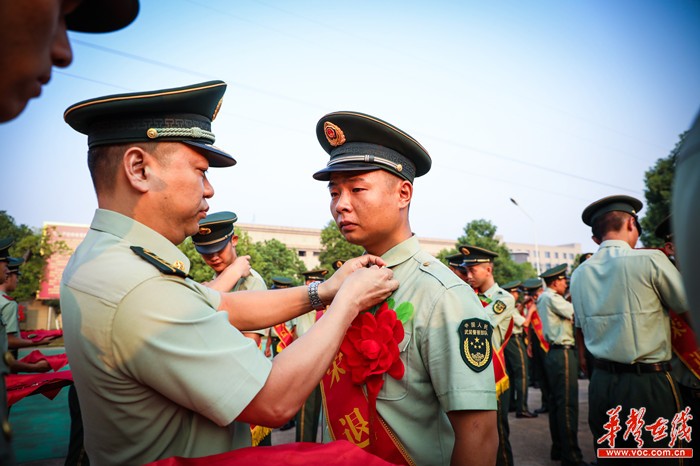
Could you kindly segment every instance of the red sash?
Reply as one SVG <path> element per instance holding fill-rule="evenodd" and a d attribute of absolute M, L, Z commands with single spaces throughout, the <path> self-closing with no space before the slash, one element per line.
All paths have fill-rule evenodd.
<path fill-rule="evenodd" d="M 415 465 L 405 448 L 378 413 L 375 415 L 378 422 L 374 422 L 370 431 L 370 417 L 368 399 L 361 386 L 353 383 L 342 352 L 339 352 L 321 382 L 321 392 L 329 429 L 333 440 L 342 439 L 370 452 L 379 457 L 394 464 L 409 465 Z"/>
<path fill-rule="evenodd" d="M 293 340 L 293 336 L 292 335 L 287 328 L 285 323 L 281 323 L 273 327 L 275 331 L 280 339 L 280 342 L 277 347 L 277 353 L 281 352 L 283 349 L 291 344 Z"/>
<path fill-rule="evenodd" d="M 700 379 L 700 353 L 694 331 L 684 320 L 671 310 L 669 310 L 669 314 L 671 321 L 671 331 L 672 347 L 674 352 L 680 360 L 693 374 L 696 378 Z"/>
<path fill-rule="evenodd" d="M 538 340 L 541 347 L 546 354 L 549 350 L 550 345 L 546 340 L 544 335 L 543 326 L 541 319 L 538 314 L 536 307 L 533 306 L 533 309 L 529 311 L 529 316 L 530 322 Z"/>
<path fill-rule="evenodd" d="M 496 386 L 496 393 L 498 397 L 509 388 L 509 378 L 506 371 L 504 352 L 507 344 L 511 335 L 514 324 L 513 318 L 511 318 L 503 341 L 500 347 L 494 351 L 493 363 Z M 477 294 L 483 307 L 486 308 L 492 301 L 482 294 Z"/>

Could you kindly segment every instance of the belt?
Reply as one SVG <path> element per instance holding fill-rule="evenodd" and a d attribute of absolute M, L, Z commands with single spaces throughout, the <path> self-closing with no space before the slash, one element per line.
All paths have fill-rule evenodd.
<path fill-rule="evenodd" d="M 550 349 L 573 349 L 575 348 L 574 345 L 564 345 L 554 344 L 550 344 Z"/>
<path fill-rule="evenodd" d="M 644 363 L 626 364 L 595 359 L 594 363 L 595 367 L 612 373 L 635 373 L 639 374 L 644 373 L 650 373 L 667 372 L 671 371 L 671 366 L 669 362 L 653 363 Z"/>

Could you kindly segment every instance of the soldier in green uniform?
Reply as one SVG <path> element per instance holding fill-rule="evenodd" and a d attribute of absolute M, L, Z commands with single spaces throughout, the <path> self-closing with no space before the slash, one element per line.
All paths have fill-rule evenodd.
<path fill-rule="evenodd" d="M 399 380 L 385 374 L 376 403 L 376 410 L 414 464 L 494 464 L 498 442 L 496 415 L 497 402 L 491 357 L 490 322 L 475 293 L 443 264 L 421 248 L 410 227 L 408 211 L 413 196 L 414 178 L 428 173 L 432 162 L 426 150 L 411 136 L 392 125 L 375 117 L 355 112 L 336 112 L 321 117 L 316 128 L 317 139 L 330 157 L 326 167 L 313 175 L 316 180 L 328 182 L 331 214 L 346 240 L 363 247 L 370 254 L 381 255 L 401 285 L 392 297 L 392 305 L 402 309 L 404 338 L 398 347 L 405 372 Z M 486 355 L 475 347 L 487 349 Z"/>
<path fill-rule="evenodd" d="M 499 445 L 496 465 L 505 466 L 513 465 L 513 456 L 509 438 L 509 428 L 508 419 L 510 396 L 509 380 L 507 374 L 505 363 L 505 346 L 510 340 L 514 325 L 513 321 L 517 313 L 515 306 L 515 301 L 509 292 L 498 286 L 493 276 L 494 260 L 498 253 L 472 245 L 460 245 L 458 248 L 464 257 L 463 264 L 467 270 L 467 282 L 477 294 L 490 319 L 494 330 L 492 338 L 496 361 L 494 363 L 500 369 L 496 371 L 496 380 L 498 400 L 498 421 Z"/>
<path fill-rule="evenodd" d="M 563 465 L 568 466 L 584 464 L 577 437 L 578 425 L 578 376 L 579 370 L 577 354 L 575 350 L 574 323 L 574 313 L 573 306 L 563 298 L 567 288 L 566 263 L 544 271 L 540 276 L 545 282 L 547 289 L 538 297 L 537 308 L 543 325 L 545 337 L 550 346 L 545 361 L 545 370 L 550 389 L 549 410 L 549 418 L 552 446 L 550 455 L 552 460 L 561 460 Z"/>
<path fill-rule="evenodd" d="M 575 270 L 572 277 L 571 291 L 576 317 L 576 325 L 581 328 L 586 346 L 594 357 L 594 370 L 589 387 L 589 423 L 594 439 L 601 439 L 607 432 L 604 426 L 610 419 L 608 411 L 620 406 L 620 419 L 624 419 L 632 409 L 646 409 L 644 419 L 650 423 L 662 417 L 670 422 L 681 409 L 677 386 L 670 375 L 671 344 L 669 308 L 682 315 L 688 308 L 679 272 L 660 250 L 634 250 L 641 231 L 637 217 L 643 202 L 630 196 L 616 195 L 601 199 L 588 206 L 582 213 L 583 222 L 592 228 L 593 238 L 600 246 L 599 250 Z M 640 446 L 631 435 L 626 441 L 618 435 L 614 446 L 635 448 Z M 653 442 L 651 432 L 643 429 L 640 438 L 646 448 L 662 446 Z M 679 460 L 647 458 L 643 464 L 679 464 Z M 616 461 L 599 458 L 601 464 Z"/>
<path fill-rule="evenodd" d="M 527 344 L 525 340 L 526 334 L 524 330 L 525 318 L 521 313 L 519 307 L 518 300 L 522 283 L 520 280 L 514 280 L 503 285 L 501 288 L 509 292 L 513 298 L 516 304 L 516 312 L 513 318 L 514 322 L 513 331 L 510 339 L 505 349 L 505 358 L 507 370 L 509 377 L 512 396 L 511 400 L 515 405 L 516 418 L 535 418 L 538 414 L 531 413 L 528 409 L 527 401 L 529 380 L 528 382 L 528 367 Z"/>
<path fill-rule="evenodd" d="M 316 442 L 322 402 L 320 386 L 317 386 L 311 393 L 296 417 L 296 442 Z M 316 311 L 312 311 L 308 313 L 300 316 L 295 319 L 295 332 L 297 339 L 306 334 L 316 320 Z M 305 278 L 305 284 L 309 285 L 314 282 L 323 282 L 329 271 L 325 269 L 317 269 L 301 273 Z"/>
<path fill-rule="evenodd" d="M 463 254 L 460 253 L 452 255 L 446 257 L 447 264 L 450 269 L 461 279 L 466 283 L 467 281 L 467 268 L 463 265 L 464 259 Z"/>
<path fill-rule="evenodd" d="M 8 350 L 6 326 L 0 313 L 0 352 L 3 356 L 0 360 L 0 426 L 2 430 L 0 437 L 0 463 L 10 465 L 15 464 L 14 454 L 11 448 L 11 438 L 12 432 L 8 417 L 5 378 L 10 372 L 9 364 L 12 358 Z M 14 239 L 10 237 L 0 239 L 0 283 L 4 283 L 9 273 L 8 267 L 9 255 L 9 249 L 14 243 Z"/>
<path fill-rule="evenodd" d="M 79 2 L 57 1 L 23 1 L 0 1 L 0 71 L 0 123 L 12 120 L 22 112 L 30 99 L 40 95 L 42 85 L 48 83 L 52 66 L 64 68 L 70 65 L 73 58 L 67 31 L 96 32 L 111 32 L 125 27 L 135 19 L 139 9 L 138 0 L 84 0 Z M 0 436 L 0 465 L 9 466 L 15 465 L 15 458 L 10 444 L 11 428 L 2 408 L 3 413 L 0 417 L 3 432 Z M 0 407 L 6 405 L 6 392 L 3 374 L 8 370 L 7 363 L 3 361 L 0 365 Z M 7 347 L 4 325 L 0 322 L 0 350 L 6 351 Z M 0 282 L 4 281 L 5 270 L 0 259 Z"/>
<path fill-rule="evenodd" d="M 88 135 L 88 164 L 99 203 L 88 234 L 72 256 L 62 276 L 60 292 L 65 344 L 80 402 L 85 429 L 85 447 L 92 464 L 141 464 L 174 456 L 191 457 L 206 456 L 249 445 L 249 435 L 232 425 L 233 421 L 276 427 L 294 416 L 332 362 L 345 332 L 359 312 L 385 300 L 398 285 L 384 261 L 371 255 L 353 259 L 321 285 L 272 291 L 219 292 L 189 279 L 189 259 L 175 246 L 197 232 L 214 191 L 207 177 L 208 168 L 231 166 L 236 160 L 213 144 L 215 137 L 210 129 L 227 85 L 219 80 L 184 87 L 101 97 L 72 105 L 63 116 L 74 129 Z M 322 308 L 331 303 L 322 320 L 309 331 L 308 337 L 293 343 L 273 362 L 266 359 L 254 343 L 239 332 L 277 324 L 314 309 Z"/>
<path fill-rule="evenodd" d="M 202 257 L 206 264 L 214 270 L 217 275 L 214 280 L 204 284 L 220 291 L 267 290 L 264 280 L 249 264 L 249 256 L 238 256 L 236 249 L 238 238 L 234 230 L 234 224 L 237 220 L 237 216 L 234 212 L 225 211 L 210 214 L 199 222 L 199 232 L 191 237 L 196 250 Z M 258 446 L 271 446 L 271 430 L 263 426 L 255 426 L 255 430 L 251 431 L 251 443 Z M 265 334 L 265 330 L 241 331 L 244 336 L 253 340 L 257 346 L 261 347 L 262 338 Z M 229 267 L 234 267 L 235 271 L 225 283 L 220 281 L 222 272 Z"/>
<path fill-rule="evenodd" d="M 217 275 L 215 279 L 204 284 L 220 291 L 268 290 L 265 282 L 258 272 L 250 267 L 250 256 L 238 256 L 236 249 L 238 238 L 234 230 L 234 224 L 237 220 L 237 216 L 234 212 L 224 211 L 208 215 L 199 222 L 199 232 L 191 237 L 195 248 L 200 254 L 207 265 L 213 269 Z M 244 336 L 253 340 L 260 348 L 265 329 L 242 332 Z M 229 267 L 233 267 L 236 271 L 227 277 L 227 282 L 219 284 L 220 274 Z M 234 280 L 234 286 L 229 285 Z"/>
<path fill-rule="evenodd" d="M 541 400 L 540 407 L 533 412 L 536 414 L 549 413 L 549 396 L 550 392 L 545 370 L 545 361 L 547 352 L 542 346 L 548 346 L 543 333 L 539 334 L 533 321 L 533 314 L 537 312 L 536 302 L 543 291 L 543 284 L 541 278 L 532 278 L 524 281 L 522 287 L 526 295 L 523 301 L 523 306 L 530 324 L 527 329 L 529 337 L 528 346 L 528 355 L 530 358 L 530 378 L 532 382 L 532 386 L 539 389 L 541 393 Z"/>

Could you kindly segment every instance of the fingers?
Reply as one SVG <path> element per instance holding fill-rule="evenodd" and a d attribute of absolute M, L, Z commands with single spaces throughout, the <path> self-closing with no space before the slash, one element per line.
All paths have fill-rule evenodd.
<path fill-rule="evenodd" d="M 356 268 L 365 267 L 373 265 L 376 265 L 380 267 L 386 266 L 386 262 L 380 257 L 368 254 L 366 254 L 350 260 L 342 266 L 344 267 L 348 262 L 350 267 Z"/>

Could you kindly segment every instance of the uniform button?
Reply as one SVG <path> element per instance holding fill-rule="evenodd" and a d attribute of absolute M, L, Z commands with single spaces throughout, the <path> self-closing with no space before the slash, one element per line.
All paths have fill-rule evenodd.
<path fill-rule="evenodd" d="M 10 440 L 12 436 L 12 430 L 9 421 L 6 419 L 4 419 L 2 425 L 2 430 L 4 435 L 7 440 Z"/>
<path fill-rule="evenodd" d="M 430 262 L 427 262 L 427 261 L 423 263 L 423 266 L 426 267 L 430 265 Z"/>
<path fill-rule="evenodd" d="M 12 354 L 8 351 L 7 350 L 4 354 L 3 358 L 6 365 L 9 367 L 13 359 Z"/>

